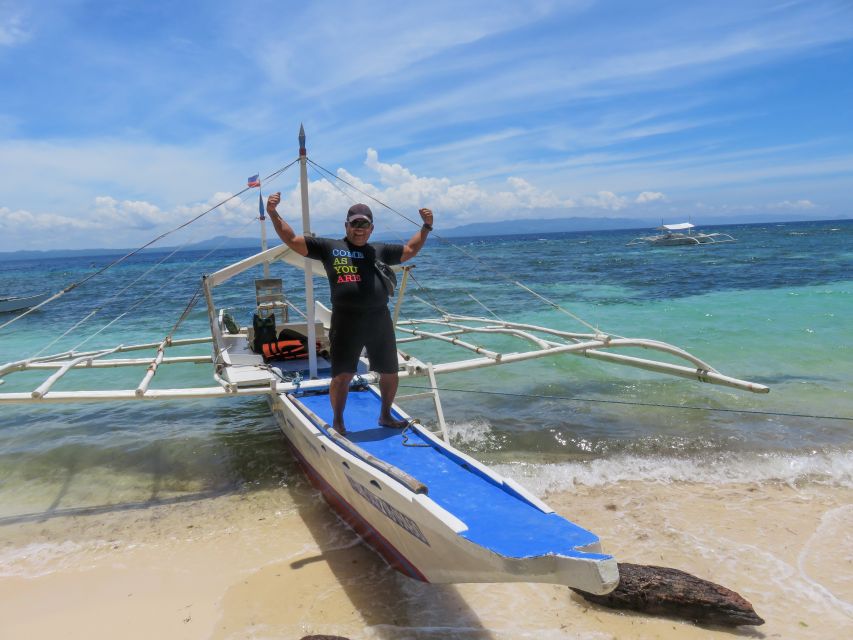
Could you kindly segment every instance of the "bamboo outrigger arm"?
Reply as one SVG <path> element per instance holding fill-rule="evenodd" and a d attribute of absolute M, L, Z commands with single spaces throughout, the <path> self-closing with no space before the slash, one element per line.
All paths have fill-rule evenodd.
<path fill-rule="evenodd" d="M 489 352 L 488 357 L 434 365 L 435 373 L 449 373 L 566 353 L 700 381 L 745 390 L 756 393 L 769 393 L 769 388 L 763 385 L 731 377 L 720 373 L 709 364 L 686 351 L 668 343 L 655 340 L 602 336 L 561 331 L 535 325 L 497 321 L 468 316 L 446 316 L 441 319 L 419 319 L 398 323 L 402 325 L 436 325 L 448 327 L 450 331 L 440 332 L 430 332 L 398 326 L 399 330 L 411 334 L 412 338 L 404 338 L 400 341 L 410 341 L 431 338 L 438 338 L 472 350 L 482 349 L 460 341 L 453 336 L 471 333 L 499 333 L 521 338 L 533 343 L 540 348 L 530 351 L 506 354 Z M 600 349 L 627 348 L 632 347 L 661 352 L 686 360 L 693 367 L 644 358 L 607 352 Z M 568 339 L 571 343 L 564 343 L 538 338 L 532 332 L 538 332 Z M 484 326 L 469 326 L 451 320 L 489 323 Z M 417 370 L 413 375 L 421 375 Z"/>
<path fill-rule="evenodd" d="M 0 394 L 0 403 L 97 401 L 108 400 L 182 398 L 189 397 L 211 397 L 231 391 L 226 384 L 221 388 L 198 388 L 150 390 L 149 385 L 161 364 L 212 363 L 211 356 L 183 356 L 167 358 L 164 353 L 167 347 L 211 342 L 209 337 L 173 340 L 168 336 L 159 343 L 149 343 L 133 345 L 119 345 L 113 348 L 95 351 L 77 352 L 72 351 L 27 359 L 0 366 L 0 375 L 29 370 L 56 370 L 36 388 L 30 392 Z M 137 387 L 132 390 L 51 391 L 55 384 L 72 370 L 118 367 L 147 366 L 148 370 Z M 109 359 L 106 357 L 117 353 L 148 349 L 157 348 L 154 358 L 137 358 Z"/>
<path fill-rule="evenodd" d="M 769 393 L 769 388 L 763 385 L 727 376 L 714 371 L 700 369 L 617 354 L 605 353 L 593 351 L 596 345 L 589 343 L 536 351 L 508 354 L 502 356 L 500 363 L 505 364 L 565 353 L 573 353 L 656 372 L 749 391 L 756 393 Z M 435 374 L 452 373 L 499 364 L 498 361 L 488 358 L 479 358 L 468 360 L 434 365 Z M 401 372 L 400 376 L 411 375 L 425 375 L 420 372 L 413 374 Z M 639 341 L 625 341 L 633 344 Z M 639 346 L 639 344 L 627 345 L 623 346 Z"/>
<path fill-rule="evenodd" d="M 151 358 L 139 359 L 125 359 L 99 360 L 93 359 L 104 350 L 80 352 L 70 351 L 38 357 L 34 357 L 0 365 L 0 376 L 27 369 L 40 369 L 61 368 L 65 366 L 68 358 L 79 358 L 87 355 L 73 368 L 91 368 L 147 365 L 151 362 Z M 141 350 L 147 350 L 159 347 L 161 343 L 156 342 L 131 345 L 120 345 L 109 352 L 120 353 Z M 210 336 L 167 341 L 167 346 L 183 346 L 197 344 L 208 343 L 213 340 Z M 183 356 L 179 357 L 164 358 L 164 363 L 192 362 L 197 363 L 204 363 L 212 361 L 210 356 Z"/>
<path fill-rule="evenodd" d="M 111 349 L 102 351 L 93 355 L 83 355 L 68 361 L 54 373 L 50 376 L 36 389 L 32 391 L 31 396 L 37 399 L 43 397 L 57 381 L 71 369 L 75 366 L 85 361 L 90 361 L 108 355 L 117 351 L 122 346 L 120 345 Z"/>
<path fill-rule="evenodd" d="M 116 368 L 121 367 L 146 365 L 152 363 L 150 358 L 142 359 L 115 359 L 86 361 L 73 368 L 88 368 L 94 369 L 105 368 Z M 161 364 L 209 364 L 213 362 L 212 356 L 208 355 L 198 355 L 194 356 L 185 356 L 163 357 Z M 63 367 L 63 362 L 49 361 L 36 361 L 28 365 L 28 369 L 55 369 Z"/>
<path fill-rule="evenodd" d="M 136 389 L 50 392 L 38 398 L 34 398 L 30 392 L 10 393 L 0 394 L 0 405 L 4 404 L 47 403 L 51 404 L 65 403 L 115 401 L 139 401 L 189 399 L 233 397 L 238 393 L 233 393 L 221 386 L 214 387 L 197 387 L 181 389 L 150 389 L 141 395 L 137 395 Z M 239 389 L 240 395 L 267 395 L 273 392 L 267 387 Z"/>

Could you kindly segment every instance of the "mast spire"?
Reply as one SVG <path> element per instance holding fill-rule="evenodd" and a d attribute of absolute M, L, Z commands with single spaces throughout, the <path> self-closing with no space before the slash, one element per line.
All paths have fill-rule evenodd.
<path fill-rule="evenodd" d="M 315 321 L 315 306 L 313 286 L 313 272 L 310 258 L 306 257 L 304 270 L 305 278 L 305 287 L 307 322 L 307 330 L 309 361 L 309 375 L 311 379 L 317 378 L 316 330 Z M 304 127 L 300 124 L 299 137 L 300 190 L 301 196 L 303 236 L 310 236 L 310 223 L 308 193 L 307 162 L 307 154 L 305 146 L 305 136 Z"/>

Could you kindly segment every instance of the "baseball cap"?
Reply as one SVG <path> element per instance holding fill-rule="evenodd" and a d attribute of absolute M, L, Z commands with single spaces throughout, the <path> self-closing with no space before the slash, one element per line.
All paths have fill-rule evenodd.
<path fill-rule="evenodd" d="M 360 219 L 368 220 L 372 225 L 373 221 L 373 215 L 371 210 L 367 205 L 359 203 L 352 206 L 348 211 L 346 221 L 349 222 Z"/>

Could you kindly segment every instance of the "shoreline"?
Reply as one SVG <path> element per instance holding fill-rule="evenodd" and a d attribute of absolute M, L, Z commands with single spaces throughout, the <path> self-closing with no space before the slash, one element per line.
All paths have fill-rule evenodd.
<path fill-rule="evenodd" d="M 743 595 L 767 622 L 764 626 L 729 629 L 697 626 L 684 621 L 609 610 L 589 603 L 562 586 L 521 583 L 501 584 L 430 585 L 413 581 L 394 572 L 333 515 L 317 493 L 301 478 L 286 487 L 274 487 L 139 508 L 83 509 L 71 514 L 2 525 L 0 615 L 9 638 L 191 638 L 300 637 L 314 632 L 356 638 L 656 638 L 671 639 L 750 637 L 819 638 L 836 637 L 853 622 L 853 508 L 853 489 L 808 485 L 723 485 L 681 483 L 627 482 L 555 492 L 543 497 L 556 511 L 599 534 L 605 551 L 626 562 L 671 566 L 723 585 Z"/>

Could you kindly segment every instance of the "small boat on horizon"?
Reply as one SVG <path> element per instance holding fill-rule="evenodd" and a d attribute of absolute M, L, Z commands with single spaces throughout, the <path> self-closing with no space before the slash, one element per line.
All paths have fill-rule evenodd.
<path fill-rule="evenodd" d="M 641 236 L 633 239 L 625 246 L 632 246 L 644 244 L 649 244 L 655 246 L 673 246 L 718 244 L 732 242 L 736 242 L 735 238 L 728 234 L 716 232 L 710 234 L 693 230 L 697 227 L 689 222 L 673 224 L 663 224 L 655 229 L 661 233 L 648 236 Z"/>
<path fill-rule="evenodd" d="M 27 296 L 0 297 L 0 313 L 9 313 L 28 309 L 42 303 L 50 297 L 51 293 L 44 293 L 35 295 Z"/>

